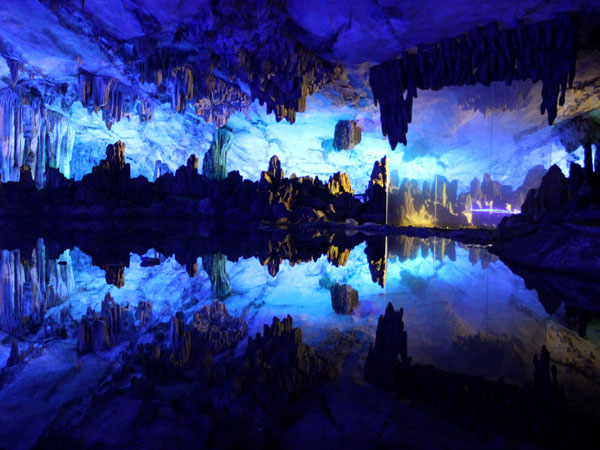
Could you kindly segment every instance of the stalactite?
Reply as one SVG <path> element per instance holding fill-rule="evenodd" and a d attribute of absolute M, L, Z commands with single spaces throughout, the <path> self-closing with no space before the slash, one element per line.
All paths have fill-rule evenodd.
<path fill-rule="evenodd" d="M 233 135 L 231 129 L 224 127 L 215 130 L 215 134 L 209 150 L 205 153 L 203 161 L 202 173 L 211 179 L 222 180 L 227 177 L 227 154 L 231 146 Z"/>
<path fill-rule="evenodd" d="M 94 111 L 97 112 L 101 109 L 103 113 L 103 118 L 109 130 L 114 122 L 119 122 L 126 113 L 124 106 L 126 100 L 133 104 L 133 97 L 129 91 L 128 87 L 115 79 L 84 72 L 79 74 L 79 84 L 81 96 L 81 101 L 84 106 L 90 105 L 94 107 Z"/>
<path fill-rule="evenodd" d="M 141 122 L 151 121 L 153 116 L 153 106 L 152 102 L 148 99 L 142 99 L 137 105 L 138 113 Z"/>
<path fill-rule="evenodd" d="M 430 89 L 435 90 L 454 85 L 459 86 L 480 83 L 488 86 L 493 81 L 504 81 L 509 85 L 515 80 L 543 81 L 541 113 L 548 113 L 548 123 L 552 124 L 557 115 L 557 104 L 564 105 L 567 86 L 571 87 L 575 76 L 577 26 L 574 16 L 568 13 L 559 15 L 555 19 L 528 25 L 521 24 L 516 28 L 499 31 L 496 23 L 476 28 L 454 39 L 448 39 L 435 44 L 419 46 L 416 53 L 405 51 L 400 58 L 371 67 L 369 80 L 373 93 L 375 104 L 379 104 L 383 135 L 388 137 L 392 150 L 401 142 L 406 145 L 406 134 L 412 118 L 413 99 L 417 97 L 417 89 L 425 90 Z"/>
<path fill-rule="evenodd" d="M 43 186 L 45 181 L 45 172 L 50 167 L 59 169 L 66 177 L 70 177 L 70 165 L 75 135 L 75 130 L 70 121 L 61 114 L 46 109 L 40 98 L 32 98 L 26 95 L 20 96 L 17 91 L 10 89 L 2 89 L 0 93 L 0 172 L 4 181 L 19 181 L 22 167 L 27 166 L 31 168 L 32 176 L 38 187 Z"/>
<path fill-rule="evenodd" d="M 18 61 L 15 60 L 7 57 L 6 61 L 9 68 L 11 80 L 11 84 L 13 88 L 15 87 L 18 81 L 19 69 L 19 65 Z"/>
<path fill-rule="evenodd" d="M 18 175 L 20 172 L 17 155 L 22 152 L 21 145 L 22 139 L 21 126 L 21 101 L 19 96 L 13 89 L 5 88 L 0 91 L 0 171 L 4 182 L 18 180 Z"/>
<path fill-rule="evenodd" d="M 247 111 L 251 104 L 250 99 L 247 95 L 240 91 L 238 87 L 213 76 L 214 80 L 207 81 L 205 90 L 210 93 L 205 97 L 203 97 L 196 101 L 195 106 L 197 115 L 202 116 L 207 123 L 214 123 L 217 128 L 223 127 L 227 122 L 230 116 L 236 112 L 243 112 Z"/>
<path fill-rule="evenodd" d="M 179 111 L 184 111 L 188 100 L 192 100 L 194 93 L 194 77 L 190 68 L 190 67 L 185 66 L 174 69 L 173 74 L 173 88 L 171 105 L 174 111 L 181 112 Z"/>

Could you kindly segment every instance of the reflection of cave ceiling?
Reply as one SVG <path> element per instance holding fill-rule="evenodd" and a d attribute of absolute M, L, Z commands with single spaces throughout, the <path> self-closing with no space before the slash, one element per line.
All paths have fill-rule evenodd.
<path fill-rule="evenodd" d="M 587 19 L 600 11 L 597 1 L 560 1 L 514 0 L 503 2 L 462 1 L 449 3 L 436 0 L 401 2 L 384 0 L 330 1 L 300 0 L 179 0 L 4 0 L 0 16 L 0 89 L 12 88 L 23 104 L 38 107 L 39 103 L 67 118 L 81 133 L 75 134 L 74 173 L 90 164 L 99 149 L 78 153 L 77 145 L 103 147 L 104 142 L 124 138 L 132 155 L 140 154 L 140 168 L 132 168 L 147 176 L 157 158 L 171 165 L 183 163 L 190 152 L 206 150 L 213 128 L 232 121 L 242 136 L 233 151 L 244 143 L 255 146 L 258 138 L 265 153 L 283 152 L 285 133 L 280 133 L 273 123 L 283 119 L 298 126 L 296 152 L 307 152 L 291 170 L 306 170 L 315 157 L 310 152 L 321 152 L 326 148 L 324 127 L 326 123 L 330 139 L 337 119 L 357 119 L 366 134 L 354 154 L 369 147 L 368 157 L 349 158 L 338 156 L 314 165 L 313 174 L 364 163 L 382 152 L 381 125 L 368 82 L 369 67 L 395 57 L 414 46 L 451 38 L 494 21 L 503 29 L 550 19 L 564 11 L 584 11 L 579 16 Z M 538 99 L 529 95 L 529 87 L 524 83 L 513 94 L 498 90 L 495 98 L 490 99 L 485 88 L 444 88 L 454 103 L 433 92 L 416 98 L 412 135 L 414 147 L 405 148 L 408 162 L 421 153 L 432 154 L 432 142 L 422 143 L 429 130 L 429 117 L 441 111 L 448 123 L 438 124 L 438 130 L 459 130 L 477 111 L 484 119 L 490 112 L 527 108 L 521 115 L 529 120 L 510 132 L 536 134 L 544 122 L 530 112 L 539 107 Z M 598 51 L 586 47 L 579 53 L 575 86 L 567 92 L 567 104 L 558 110 L 558 121 L 597 108 Z M 101 109 L 104 126 L 83 112 Z M 0 98 L 4 108 L 16 99 L 5 93 Z M 248 163 L 242 155 L 233 155 L 231 162 Z M 316 130 L 311 139 L 303 126 Z M 157 140 L 159 123 L 164 136 Z"/>

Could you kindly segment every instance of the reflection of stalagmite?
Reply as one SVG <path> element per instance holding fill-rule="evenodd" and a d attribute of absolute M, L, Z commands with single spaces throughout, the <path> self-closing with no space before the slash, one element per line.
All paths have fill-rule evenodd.
<path fill-rule="evenodd" d="M 482 377 L 445 371 L 431 365 L 413 364 L 407 352 L 407 333 L 404 329 L 403 310 L 395 311 L 393 305 L 389 303 L 383 316 L 379 316 L 375 342 L 370 348 L 364 367 L 365 379 L 378 387 L 393 392 L 398 399 L 410 399 L 411 405 L 449 418 L 468 428 L 488 433 L 507 432 L 512 436 L 520 436 L 546 443 L 563 438 L 566 430 L 570 430 L 573 423 L 566 424 L 566 406 L 564 391 L 558 383 L 556 366 L 551 365 L 549 351 L 542 345 L 540 356 L 534 355 L 533 385 L 518 386 L 505 383 L 503 379 L 492 381 Z"/>
<path fill-rule="evenodd" d="M 115 287 L 120 288 L 125 285 L 124 274 L 124 264 L 110 264 L 106 265 L 102 265 L 101 269 L 105 271 L 105 279 L 107 284 L 117 286 Z"/>
<path fill-rule="evenodd" d="M 368 261 L 372 279 L 373 281 L 383 287 L 385 287 L 387 266 L 386 241 L 387 237 L 380 237 L 367 240 L 367 245 L 365 249 L 365 253 Z"/>
<path fill-rule="evenodd" d="M 100 350 L 106 350 L 116 345 L 124 334 L 130 333 L 134 330 L 133 317 L 130 304 L 122 305 L 117 304 L 109 293 L 107 293 L 102 303 L 100 313 L 93 311 L 89 306 L 86 314 L 81 318 L 80 327 L 78 335 L 78 351 L 81 353 Z"/>
<path fill-rule="evenodd" d="M 338 247 L 332 244 L 327 251 L 327 255 L 328 261 L 337 267 L 342 266 L 346 266 L 350 255 L 350 249 L 347 248 L 342 250 Z"/>
<path fill-rule="evenodd" d="M 227 177 L 227 154 L 231 146 L 233 135 L 232 131 L 227 127 L 217 128 L 210 148 L 204 156 L 202 171 L 202 173 L 211 179 L 222 180 Z"/>
<path fill-rule="evenodd" d="M 210 279 L 213 292 L 216 298 L 226 298 L 231 292 L 231 286 L 229 277 L 226 271 L 226 264 L 227 260 L 226 256 L 219 252 L 215 254 L 203 257 L 203 267 Z"/>

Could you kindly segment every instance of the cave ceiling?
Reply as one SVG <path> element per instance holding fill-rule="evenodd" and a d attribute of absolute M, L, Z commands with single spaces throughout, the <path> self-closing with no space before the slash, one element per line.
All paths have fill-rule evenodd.
<path fill-rule="evenodd" d="M 381 124 L 369 82 L 369 68 L 389 61 L 418 46 L 453 38 L 493 22 L 501 29 L 553 19 L 559 14 L 575 10 L 582 17 L 597 17 L 600 6 L 597 1 L 562 1 L 516 0 L 496 2 L 466 1 L 448 3 L 437 0 L 426 0 L 418 2 L 375 0 L 342 1 L 288 0 L 215 1 L 211 0 L 5 0 L 0 9 L 0 88 L 14 89 L 25 103 L 32 103 L 32 97 L 41 97 L 41 102 L 67 112 L 76 100 L 90 111 L 103 110 L 103 119 L 108 129 L 125 117 L 136 115 L 143 121 L 151 121 L 155 108 L 168 103 L 174 112 L 192 112 L 214 126 L 223 126 L 235 112 L 255 112 L 254 100 L 267 115 L 292 123 L 312 105 L 323 107 L 353 108 L 366 131 L 377 131 L 381 136 Z M 578 55 L 576 89 L 598 75 L 597 47 Z M 558 111 L 558 120 L 590 110 L 598 101 L 589 101 L 596 91 L 567 95 L 566 106 Z M 477 102 L 477 92 L 466 99 L 459 93 L 453 94 L 461 103 Z"/>

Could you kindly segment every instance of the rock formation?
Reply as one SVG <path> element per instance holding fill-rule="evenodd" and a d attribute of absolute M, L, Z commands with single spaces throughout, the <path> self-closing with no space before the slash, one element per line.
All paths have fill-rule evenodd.
<path fill-rule="evenodd" d="M 79 73 L 79 82 L 81 103 L 85 106 L 93 107 L 95 112 L 102 110 L 103 119 L 109 130 L 114 122 L 119 122 L 125 114 L 131 112 L 125 110 L 125 102 L 129 101 L 129 110 L 132 109 L 132 94 L 128 88 L 116 79 L 112 78 L 85 72 Z"/>
<path fill-rule="evenodd" d="M 142 328 L 150 324 L 152 321 L 153 316 L 152 311 L 152 301 L 144 301 L 140 300 L 137 307 L 135 311 L 135 318 L 138 323 L 139 328 Z"/>
<path fill-rule="evenodd" d="M 107 350 L 119 343 L 121 339 L 134 331 L 133 318 L 130 305 L 123 306 L 116 303 L 109 293 L 107 293 L 102 303 L 100 314 L 94 311 L 89 306 L 87 312 L 81 319 L 79 332 L 77 337 L 78 341 L 77 345 L 79 353 L 85 353 L 93 351 Z"/>
<path fill-rule="evenodd" d="M 566 411 L 564 392 L 558 384 L 556 367 L 550 365 L 550 355 L 543 345 L 540 356 L 534 355 L 533 386 L 526 385 L 522 387 L 505 383 L 503 379 L 492 381 L 483 378 L 443 371 L 433 366 L 413 364 L 407 354 L 407 336 L 402 319 L 402 309 L 396 312 L 390 302 L 378 322 L 375 345 L 371 346 L 364 368 L 365 378 L 371 383 L 383 389 L 394 392 L 399 399 L 409 399 L 412 405 L 445 417 L 472 431 L 488 433 L 504 432 L 513 437 L 520 437 L 547 444 L 551 442 L 563 442 L 569 426 L 565 423 Z"/>
<path fill-rule="evenodd" d="M 0 329 L 16 334 L 29 331 L 34 331 L 42 324 L 46 310 L 61 303 L 72 291 L 75 286 L 71 259 L 68 251 L 59 259 L 52 259 L 48 257 L 46 248 L 41 239 L 36 238 L 32 245 L 33 249 L 29 248 L 25 253 L 19 250 L 1 250 L 0 255 L 0 273 L 3 274 L 0 281 Z"/>
<path fill-rule="evenodd" d="M 331 288 L 331 301 L 333 310 L 339 314 L 351 314 L 354 308 L 358 307 L 359 299 L 358 292 L 351 286 L 347 284 L 340 284 L 336 283 Z"/>
<path fill-rule="evenodd" d="M 570 13 L 564 13 L 551 20 L 525 25 L 510 29 L 500 30 L 495 22 L 471 30 L 466 34 L 429 45 L 419 45 L 416 53 L 405 51 L 400 59 L 396 59 L 371 67 L 369 79 L 375 103 L 379 104 L 383 135 L 388 137 L 392 150 L 401 142 L 406 145 L 406 134 L 412 118 L 413 99 L 417 97 L 417 89 L 430 89 L 437 90 L 445 86 L 460 86 L 481 83 L 487 86 L 494 81 L 504 81 L 509 84 L 514 80 L 530 79 L 534 82 L 543 81 L 541 113 L 548 112 L 548 123 L 552 124 L 557 114 L 557 104 L 564 105 L 567 86 L 571 87 L 574 81 L 577 44 L 577 21 Z M 546 54 L 553 54 L 549 59 Z"/>
<path fill-rule="evenodd" d="M 9 357 L 6 363 L 6 367 L 8 367 L 16 365 L 21 361 L 21 358 L 19 352 L 17 340 L 13 338 L 11 341 L 11 345 Z"/>
<path fill-rule="evenodd" d="M 521 186 L 513 190 L 512 186 L 501 184 L 485 173 L 481 182 L 477 177 L 473 179 L 467 192 L 458 193 L 458 180 L 451 181 L 440 175 L 436 175 L 431 182 L 405 179 L 399 180 L 395 171 L 391 173 L 388 197 L 388 222 L 402 226 L 413 226 L 462 227 L 470 225 L 492 227 L 497 226 L 504 215 L 519 211 L 529 190 L 539 187 L 542 177 L 546 172 L 543 166 L 538 165 L 529 170 Z"/>
<path fill-rule="evenodd" d="M 372 171 L 365 195 L 367 199 L 368 209 L 370 214 L 376 222 L 384 222 L 387 215 L 387 201 L 388 177 L 388 170 L 387 157 L 384 157 L 380 160 L 375 162 Z"/>
<path fill-rule="evenodd" d="M 45 108 L 39 93 L 33 90 L 23 91 L 11 88 L 0 89 L 0 138 L 0 171 L 2 182 L 19 181 L 22 167 L 26 165 L 30 168 L 30 172 L 38 187 L 42 187 L 45 183 L 45 174 L 48 168 L 57 168 L 68 177 L 70 173 L 70 163 L 72 156 L 75 134 L 75 130 L 71 123 L 63 115 Z"/>
<path fill-rule="evenodd" d="M 361 129 L 355 120 L 339 120 L 336 125 L 333 142 L 333 145 L 336 150 L 352 150 L 357 144 L 361 142 Z"/>
<path fill-rule="evenodd" d="M 222 127 L 217 129 L 210 147 L 204 157 L 202 170 L 202 174 L 206 175 L 209 179 L 222 180 L 226 178 L 227 174 L 227 154 L 231 146 L 231 143 L 233 136 L 232 130 L 226 127 Z"/>
<path fill-rule="evenodd" d="M 222 299 L 228 296 L 231 292 L 231 284 L 226 269 L 227 257 L 220 252 L 215 253 L 217 254 L 203 256 L 202 263 L 203 268 L 209 277 L 215 298 Z"/>
<path fill-rule="evenodd" d="M 547 214 L 552 214 L 560 211 L 569 198 L 569 190 L 567 180 L 558 166 L 553 165 L 544 176 L 539 189 L 530 191 L 525 202 L 522 207 L 522 214 L 528 216 L 537 221 Z"/>
<path fill-rule="evenodd" d="M 347 194 L 354 194 L 349 178 L 347 173 L 338 172 L 331 176 L 327 184 L 329 191 L 332 195 Z"/>

